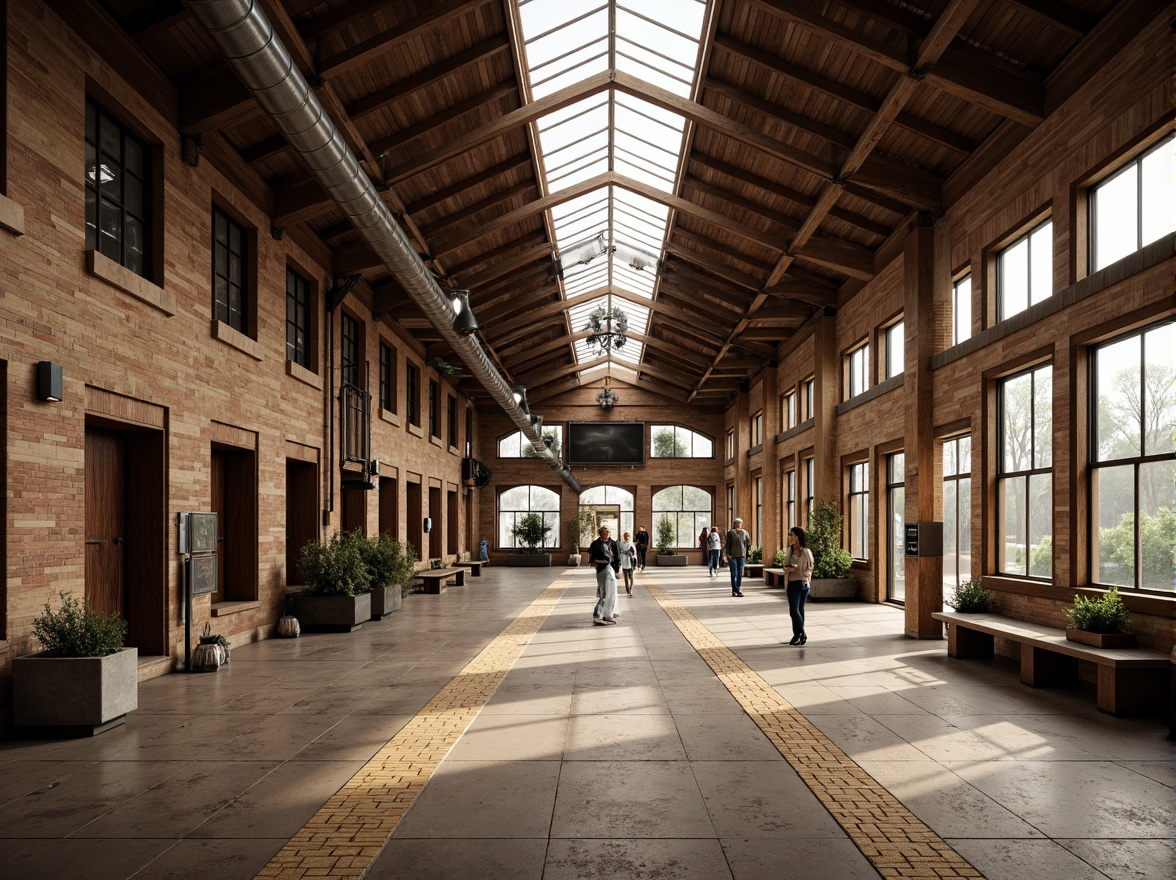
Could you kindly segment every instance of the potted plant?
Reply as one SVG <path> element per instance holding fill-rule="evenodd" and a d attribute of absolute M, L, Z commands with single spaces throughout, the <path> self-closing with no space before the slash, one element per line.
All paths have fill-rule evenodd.
<path fill-rule="evenodd" d="M 13 660 L 12 668 L 14 724 L 24 727 L 46 727 L 93 735 L 123 724 L 127 713 L 137 708 L 138 665 L 136 648 L 123 647 L 127 626 L 119 615 L 97 612 L 90 608 L 88 601 L 74 598 L 67 592 L 61 592 L 61 607 L 55 611 L 49 602 L 33 623 L 33 631 L 43 651 Z"/>
<path fill-rule="evenodd" d="M 550 566 L 551 557 L 541 549 L 552 529 L 544 520 L 540 514 L 532 512 L 521 517 L 510 529 L 510 533 L 516 544 L 524 546 L 520 552 L 509 553 L 507 557 L 508 565 L 534 567 Z"/>
<path fill-rule="evenodd" d="M 230 648 L 227 639 L 222 635 L 212 633 L 210 623 L 206 622 L 203 633 L 199 638 L 199 643 L 192 653 L 191 658 L 191 672 L 214 672 L 229 661 Z"/>
<path fill-rule="evenodd" d="M 360 549 L 370 577 L 371 620 L 379 620 L 402 607 L 403 597 L 411 590 L 415 567 L 410 548 L 385 533 L 364 540 Z"/>
<path fill-rule="evenodd" d="M 592 509 L 587 507 L 580 507 L 576 516 L 569 524 L 570 544 L 570 552 L 568 560 L 568 564 L 572 566 L 579 566 L 582 560 L 581 550 L 587 540 L 588 544 L 593 540 L 590 536 L 595 524 L 595 519 Z"/>
<path fill-rule="evenodd" d="M 958 613 L 985 613 L 991 610 L 992 594 L 985 586 L 981 578 L 973 578 L 955 587 L 952 596 L 944 598 L 944 604 L 952 608 Z"/>
<path fill-rule="evenodd" d="M 822 499 L 816 503 L 810 518 L 807 533 L 809 547 L 812 551 L 814 559 L 813 575 L 810 584 L 810 599 L 855 599 L 857 595 L 856 582 L 849 576 L 852 564 L 852 556 L 841 547 L 843 517 L 832 502 L 827 499 Z"/>
<path fill-rule="evenodd" d="M 1092 598 L 1086 598 L 1076 594 L 1072 606 L 1065 611 L 1069 625 L 1066 629 L 1066 639 L 1102 648 L 1125 648 L 1134 647 L 1136 643 L 1136 634 L 1124 632 L 1129 613 L 1115 586 L 1108 593 Z"/>
<path fill-rule="evenodd" d="M 669 516 L 663 514 L 658 520 L 655 530 L 655 539 L 654 543 L 658 566 L 686 566 L 688 561 L 686 554 L 678 554 L 674 552 L 675 531 L 673 522 Z"/>
<path fill-rule="evenodd" d="M 363 538 L 357 533 L 348 534 L 336 532 L 326 541 L 312 541 L 303 546 L 300 555 L 300 567 L 306 583 L 305 589 L 293 598 L 295 614 L 303 626 L 348 631 L 356 630 L 371 617 L 370 574 L 360 547 Z"/>

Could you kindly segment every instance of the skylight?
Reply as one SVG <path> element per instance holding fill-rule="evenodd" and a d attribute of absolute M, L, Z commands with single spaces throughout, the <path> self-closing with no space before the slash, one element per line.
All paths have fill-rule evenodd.
<path fill-rule="evenodd" d="M 550 212 L 564 297 L 569 301 L 568 320 L 572 333 L 584 331 L 588 315 L 598 307 L 622 309 L 629 321 L 629 334 L 645 335 L 669 220 L 669 208 L 643 192 L 674 193 L 675 176 L 684 146 L 685 118 L 644 101 L 609 89 L 539 118 L 536 124 L 546 192 L 556 197 L 599 178 L 601 184 L 555 205 Z M 676 0 L 671 24 L 664 21 L 669 3 L 659 0 L 518 0 L 528 82 L 534 100 L 610 70 L 619 70 L 679 96 L 689 97 L 697 74 L 695 67 L 706 8 L 706 0 Z M 630 339 L 622 349 L 607 353 L 608 360 L 632 368 L 641 361 L 643 345 Z M 595 352 L 581 339 L 575 346 L 577 361 L 585 365 L 599 361 Z"/>

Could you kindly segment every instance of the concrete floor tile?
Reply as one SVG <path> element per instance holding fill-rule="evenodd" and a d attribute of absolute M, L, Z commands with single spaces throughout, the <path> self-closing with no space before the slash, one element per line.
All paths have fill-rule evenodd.
<path fill-rule="evenodd" d="M 1003 880 L 1107 880 L 1105 875 L 1053 840 L 1010 840 L 950 839 L 949 843 L 987 878 Z"/>
<path fill-rule="evenodd" d="M 692 712 L 674 714 L 674 720 L 688 759 L 692 761 L 753 761 L 780 760 L 779 752 L 746 714 L 719 713 L 697 714 Z"/>
<path fill-rule="evenodd" d="M 615 880 L 619 878 L 638 880 L 721 880 L 731 877 L 718 840 L 682 840 L 628 839 L 620 835 L 597 841 L 552 839 L 542 875 L 543 880 Z"/>
<path fill-rule="evenodd" d="M 504 839 L 546 837 L 549 831 L 561 764 L 551 761 L 482 762 L 466 761 L 445 761 L 438 769 L 396 829 L 394 838 L 447 838 L 459 834 L 463 837 Z"/>
<path fill-rule="evenodd" d="M 413 716 L 409 715 L 394 715 L 356 714 L 344 718 L 326 729 L 292 756 L 291 760 L 300 762 L 319 761 L 367 761 L 389 740 L 398 733 Z M 279 716 L 286 724 L 291 716 Z"/>
<path fill-rule="evenodd" d="M 884 722 L 874 718 L 849 715 L 823 715 L 818 709 L 804 713 L 810 722 L 853 759 L 861 763 L 867 761 L 928 761 L 927 755 L 888 728 Z"/>
<path fill-rule="evenodd" d="M 812 838 L 845 839 L 845 833 L 788 764 L 778 757 L 775 761 L 707 761 L 692 763 L 692 769 L 719 837 L 760 838 Z"/>
<path fill-rule="evenodd" d="M 605 762 L 574 762 L 565 764 L 560 779 L 551 831 L 552 838 L 596 838 L 610 840 L 623 836 L 633 838 L 714 838 L 716 834 L 689 766 L 686 762 Z"/>
<path fill-rule="evenodd" d="M 574 715 L 569 719 L 565 752 L 565 761 L 582 761 L 602 763 L 640 761 L 671 761 L 684 760 L 686 756 L 680 735 L 672 717 L 666 714 L 631 713 L 600 715 Z"/>
<path fill-rule="evenodd" d="M 170 840 L 78 840 L 36 839 L 16 840 L 0 839 L 0 862 L 5 880 L 48 880 L 52 878 L 80 878 L 84 876 L 85 880 L 123 880 L 148 866 L 175 842 Z M 79 866 L 85 866 L 83 874 L 79 872 Z"/>
<path fill-rule="evenodd" d="M 846 839 L 806 838 L 795 836 L 756 838 L 724 838 L 721 843 L 733 880 L 782 880 L 786 878 L 835 878 L 839 880 L 878 880 L 878 873 L 852 842 Z"/>
<path fill-rule="evenodd" d="M 572 695 L 571 710 L 572 715 L 595 715 L 613 713 L 624 713 L 641 715 L 656 714 L 668 714 L 669 710 L 659 688 L 655 685 L 633 686 L 615 685 L 607 679 L 586 676 L 579 680 Z"/>
<path fill-rule="evenodd" d="M 445 839 L 440 847 L 437 841 L 392 838 L 366 875 L 366 880 L 476 880 L 483 878 L 498 880 L 541 880 L 544 876 L 544 861 L 548 847 L 546 836 L 536 839 L 490 840 L 484 839 Z"/>
<path fill-rule="evenodd" d="M 187 839 L 171 842 L 169 848 L 151 862 L 136 876 L 153 880 L 208 880 L 208 865 L 222 866 L 220 876 L 253 877 L 284 844 L 284 839 L 248 839 Z"/>
<path fill-rule="evenodd" d="M 568 724 L 567 715 L 544 716 L 527 714 L 517 715 L 483 713 L 477 718 L 448 755 L 447 761 L 563 761 Z"/>
<path fill-rule="evenodd" d="M 1113 880 L 1143 880 L 1176 876 L 1176 840 L 1169 839 L 1124 839 L 1120 840 L 1092 839 L 1083 840 L 1061 839 L 1056 842 Z"/>

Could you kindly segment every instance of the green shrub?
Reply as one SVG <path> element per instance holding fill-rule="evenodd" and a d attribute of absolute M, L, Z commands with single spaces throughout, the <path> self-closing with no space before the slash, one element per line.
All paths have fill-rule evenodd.
<path fill-rule="evenodd" d="M 316 541 L 304 545 L 300 554 L 300 565 L 306 585 L 306 594 L 313 596 L 351 596 L 368 592 L 371 585 L 371 575 L 366 564 L 362 547 L 367 540 L 357 532 L 335 533 L 326 542 Z"/>
<path fill-rule="evenodd" d="M 825 498 L 816 503 L 811 515 L 807 534 L 809 547 L 813 554 L 814 560 L 813 579 L 839 579 L 848 577 L 852 564 L 852 556 L 840 546 L 843 518 L 833 503 Z"/>
<path fill-rule="evenodd" d="M 99 657 L 113 654 L 123 647 L 128 626 L 118 614 L 98 612 L 91 609 L 88 600 L 74 599 L 69 592 L 60 592 L 59 596 L 63 605 L 55 612 L 48 601 L 44 606 L 43 613 L 34 619 L 33 632 L 47 654 L 58 657 Z"/>
<path fill-rule="evenodd" d="M 747 562 L 752 563 L 762 563 L 763 551 L 762 547 L 751 547 L 748 554 Z"/>
<path fill-rule="evenodd" d="M 981 613 L 988 612 L 991 608 L 992 593 L 984 586 L 982 579 L 973 578 L 955 587 L 952 598 L 944 597 L 944 604 L 962 613 Z"/>
<path fill-rule="evenodd" d="M 656 529 L 655 550 L 658 555 L 671 555 L 674 549 L 675 531 L 674 524 L 670 517 L 666 515 L 662 515 L 657 524 Z"/>
<path fill-rule="evenodd" d="M 536 554 L 540 552 L 540 547 L 546 543 L 547 536 L 551 531 L 551 526 L 545 524 L 543 518 L 540 514 L 532 512 L 527 514 L 518 520 L 510 529 L 511 535 L 517 545 L 522 545 L 527 553 Z"/>
<path fill-rule="evenodd" d="M 372 588 L 392 586 L 400 589 L 403 595 L 411 592 L 415 566 L 411 546 L 398 541 L 385 532 L 377 536 L 366 539 L 361 546 L 362 554 L 369 573 Z"/>
<path fill-rule="evenodd" d="M 1076 594 L 1072 607 L 1066 610 L 1067 619 L 1072 627 L 1095 633 L 1119 633 L 1125 630 L 1129 613 L 1115 586 L 1107 593 L 1096 598 L 1088 599 Z"/>
<path fill-rule="evenodd" d="M 782 568 L 786 561 L 788 556 L 787 550 L 778 550 L 774 555 L 772 565 L 773 568 Z"/>

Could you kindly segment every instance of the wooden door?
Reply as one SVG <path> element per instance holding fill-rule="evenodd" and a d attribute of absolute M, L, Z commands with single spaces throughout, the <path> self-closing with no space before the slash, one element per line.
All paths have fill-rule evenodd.
<path fill-rule="evenodd" d="M 87 427 L 85 434 L 85 499 L 85 593 L 93 609 L 104 612 L 115 612 L 126 617 L 124 573 L 125 521 L 125 443 L 123 435 L 117 432 Z"/>
<path fill-rule="evenodd" d="M 217 514 L 217 527 L 218 531 L 216 544 L 217 564 L 217 588 L 211 597 L 211 602 L 214 604 L 225 600 L 225 586 L 227 555 L 226 550 L 226 531 L 228 516 L 225 487 L 226 473 L 226 453 L 219 449 L 212 449 L 210 462 L 211 480 L 210 490 L 211 504 L 210 511 Z"/>
<path fill-rule="evenodd" d="M 304 583 L 300 567 L 300 555 L 302 547 L 318 538 L 318 470 L 315 464 L 287 459 L 286 472 L 286 552 L 287 584 L 300 585 Z"/>

